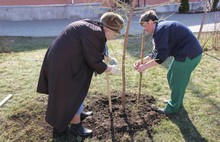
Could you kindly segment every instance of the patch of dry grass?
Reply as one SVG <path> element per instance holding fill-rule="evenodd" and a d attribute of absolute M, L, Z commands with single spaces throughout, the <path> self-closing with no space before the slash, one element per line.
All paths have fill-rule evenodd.
<path fill-rule="evenodd" d="M 36 93 L 36 87 L 40 69 L 45 52 L 53 38 L 15 38 L 11 39 L 10 47 L 11 53 L 0 53 L 0 100 L 2 100 L 9 94 L 15 95 L 5 104 L 0 109 L 0 141 L 32 141 L 34 142 L 51 141 L 51 128 L 44 120 L 44 114 L 46 109 L 47 99 L 47 95 L 41 95 Z M 219 99 L 220 92 L 219 88 L 220 84 L 220 69 L 219 67 L 220 59 L 219 55 L 220 51 L 209 49 L 204 54 L 201 62 L 192 75 L 192 78 L 187 88 L 184 103 L 185 108 L 176 115 L 165 119 L 153 129 L 153 141 L 218 141 L 220 138 L 219 117 L 220 119 L 220 97 Z M 144 94 L 152 95 L 156 100 L 156 105 L 161 107 L 165 105 L 162 102 L 163 99 L 169 98 L 169 90 L 166 79 L 167 66 L 170 62 L 168 61 L 162 66 L 153 68 L 143 74 L 143 83 L 142 90 Z M 133 63 L 140 57 L 140 37 L 130 37 L 132 40 L 128 44 L 126 64 L 126 91 L 138 93 L 138 87 L 139 73 L 135 72 L 133 68 Z M 98 94 L 106 94 L 106 87 L 105 74 L 94 77 L 93 78 L 90 90 L 89 91 L 89 95 Z M 119 67 L 121 66 L 123 39 L 118 39 L 110 42 L 109 53 L 114 57 L 119 60 Z M 116 92 L 122 92 L 122 80 L 121 76 L 114 76 L 110 75 L 111 91 Z M 134 134 L 134 140 L 142 140 L 146 133 L 145 131 Z"/>

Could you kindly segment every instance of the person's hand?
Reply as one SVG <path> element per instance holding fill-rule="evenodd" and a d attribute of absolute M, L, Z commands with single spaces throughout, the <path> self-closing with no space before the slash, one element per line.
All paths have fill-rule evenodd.
<path fill-rule="evenodd" d="M 139 60 L 135 62 L 134 65 L 134 69 L 141 73 L 142 72 L 146 70 L 147 66 L 146 64 L 142 64 L 141 61 L 142 60 Z"/>
<path fill-rule="evenodd" d="M 139 60 L 135 62 L 134 64 L 134 68 L 136 71 L 141 64 L 141 61 Z"/>
<path fill-rule="evenodd" d="M 121 74 L 121 70 L 117 68 L 117 65 L 111 65 L 110 68 L 111 68 L 110 73 L 114 74 L 112 75 L 117 75 Z"/>
<path fill-rule="evenodd" d="M 138 67 L 136 67 L 136 70 L 141 73 L 146 70 L 146 64 L 142 64 L 138 65 Z"/>

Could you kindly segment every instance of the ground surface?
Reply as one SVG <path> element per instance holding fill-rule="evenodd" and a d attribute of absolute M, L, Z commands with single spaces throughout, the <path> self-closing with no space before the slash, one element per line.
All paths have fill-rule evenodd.
<path fill-rule="evenodd" d="M 136 94 L 127 94 L 126 97 L 127 101 L 126 102 L 126 107 L 125 111 L 122 111 L 121 98 L 118 94 L 112 94 L 112 113 L 109 113 L 109 105 L 107 97 L 98 98 L 89 98 L 90 101 L 85 109 L 88 110 L 92 110 L 94 113 L 93 117 L 87 119 L 82 122 L 85 127 L 93 129 L 93 136 L 92 140 L 97 141 L 116 141 L 114 142 L 123 141 L 130 141 L 134 140 L 134 136 L 136 132 L 144 131 L 144 129 L 147 133 L 143 134 L 147 136 L 141 138 L 141 141 L 147 139 L 152 139 L 152 127 L 160 121 L 165 116 L 158 113 L 154 104 L 156 100 L 152 96 L 142 95 L 141 96 L 139 104 L 139 107 L 137 107 Z M 100 96 L 102 95 L 97 95 Z"/>

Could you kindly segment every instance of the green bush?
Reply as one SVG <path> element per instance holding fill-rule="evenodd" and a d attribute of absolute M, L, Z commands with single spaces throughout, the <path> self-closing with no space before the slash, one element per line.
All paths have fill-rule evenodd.
<path fill-rule="evenodd" d="M 189 1 L 187 0 L 181 0 L 181 3 L 178 10 L 180 14 L 181 13 L 185 13 L 189 11 Z"/>
<path fill-rule="evenodd" d="M 6 53 L 10 52 L 10 49 L 8 47 L 8 39 L 6 37 L 0 36 L 0 53 Z"/>
<path fill-rule="evenodd" d="M 212 10 L 210 11 L 217 11 L 217 5 L 219 1 L 220 0 L 214 0 L 212 7 Z"/>

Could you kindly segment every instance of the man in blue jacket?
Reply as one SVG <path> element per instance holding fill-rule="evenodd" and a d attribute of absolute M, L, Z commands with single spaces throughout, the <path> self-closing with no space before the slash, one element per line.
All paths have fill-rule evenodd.
<path fill-rule="evenodd" d="M 142 72 L 152 67 L 162 63 L 170 56 L 173 56 L 174 58 L 168 70 L 167 77 L 168 83 L 171 90 L 171 97 L 167 104 L 166 108 L 159 108 L 158 111 L 162 113 L 169 114 L 176 113 L 179 109 L 179 108 L 183 106 L 183 100 L 186 88 L 190 78 L 192 72 L 199 63 L 201 59 L 203 50 L 198 41 L 192 32 L 184 25 L 176 21 L 158 21 L 158 17 L 154 10 L 150 10 L 142 14 L 139 21 L 141 25 L 148 34 L 153 34 L 153 49 L 152 53 L 145 57 L 142 65 L 140 60 L 135 62 L 134 67 L 138 72 Z"/>

